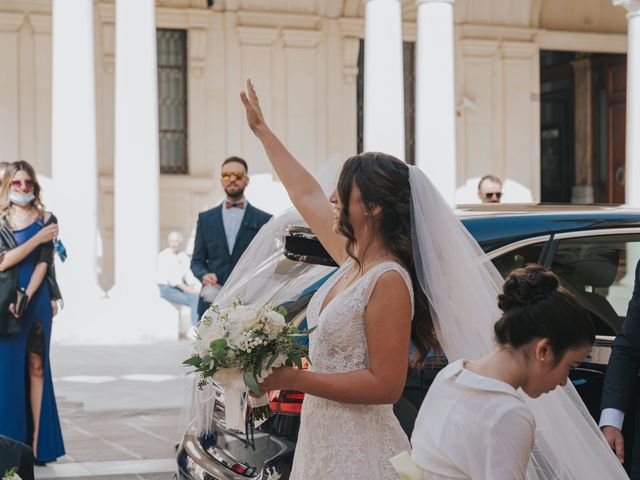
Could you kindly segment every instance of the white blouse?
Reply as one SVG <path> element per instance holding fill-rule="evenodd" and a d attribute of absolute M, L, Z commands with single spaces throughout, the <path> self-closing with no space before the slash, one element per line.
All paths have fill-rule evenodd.
<path fill-rule="evenodd" d="M 450 364 L 437 375 L 420 409 L 411 440 L 413 461 L 424 470 L 424 478 L 429 480 L 450 479 L 472 479 L 511 480 L 524 478 L 534 440 L 535 418 L 515 389 L 511 386 L 499 380 L 479 375 L 463 367 L 467 360 L 459 360 Z"/>

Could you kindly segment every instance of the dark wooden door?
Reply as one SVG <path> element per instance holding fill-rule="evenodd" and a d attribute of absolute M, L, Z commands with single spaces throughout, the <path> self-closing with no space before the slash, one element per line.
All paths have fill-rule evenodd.
<path fill-rule="evenodd" d="M 626 61 L 626 55 L 607 55 L 594 58 L 594 133 L 594 190 L 596 202 L 607 203 L 625 203 L 625 150 L 626 128 L 626 80 L 627 76 Z"/>

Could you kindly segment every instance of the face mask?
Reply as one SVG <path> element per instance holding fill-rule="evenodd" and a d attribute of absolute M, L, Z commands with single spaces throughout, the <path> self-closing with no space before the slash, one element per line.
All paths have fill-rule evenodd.
<path fill-rule="evenodd" d="M 11 202 L 20 206 L 26 206 L 34 200 L 35 196 L 33 192 L 31 192 L 24 194 L 14 191 L 10 191 L 9 199 Z"/>

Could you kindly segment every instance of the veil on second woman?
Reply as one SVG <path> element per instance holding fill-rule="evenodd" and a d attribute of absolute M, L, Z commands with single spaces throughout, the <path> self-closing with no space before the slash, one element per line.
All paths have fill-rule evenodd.
<path fill-rule="evenodd" d="M 410 166 L 410 182 L 412 194 L 412 236 L 415 266 L 419 283 L 428 298 L 437 335 L 446 357 L 451 361 L 461 358 L 474 359 L 483 357 L 494 347 L 493 324 L 501 316 L 496 301 L 504 281 L 495 267 L 428 178 L 419 168 Z M 589 478 L 615 479 L 628 477 L 622 466 L 608 445 L 570 381 L 565 387 L 560 387 L 534 400 L 521 392 L 522 397 L 535 416 L 536 424 L 535 444 L 526 474 L 528 480 L 584 479 Z M 419 431 L 430 427 L 416 423 L 412 443 L 414 447 L 421 442 Z"/>

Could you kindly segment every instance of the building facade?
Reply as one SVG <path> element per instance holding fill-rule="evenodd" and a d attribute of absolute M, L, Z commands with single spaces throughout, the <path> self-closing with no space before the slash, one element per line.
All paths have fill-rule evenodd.
<path fill-rule="evenodd" d="M 135 18 L 156 31 L 154 43 L 141 52 L 157 54 L 156 85 L 147 84 L 159 109 L 148 118 L 155 134 L 139 134 L 158 145 L 157 155 L 146 159 L 147 170 L 136 169 L 139 158 L 118 154 L 118 119 L 126 118 L 127 101 L 140 97 L 130 84 L 140 77 L 135 60 L 118 62 L 118 53 L 129 49 L 126 42 L 117 47 L 117 38 L 135 39 L 136 24 L 118 26 L 118 0 L 0 0 L 0 146 L 3 160 L 25 159 L 33 164 L 44 179 L 45 199 L 54 209 L 73 209 L 71 201 L 62 201 L 59 184 L 74 185 L 56 177 L 56 171 L 68 173 L 93 160 L 80 152 L 95 150 L 95 167 L 77 171 L 95 178 L 75 178 L 74 182 L 96 184 L 82 195 L 96 196 L 98 282 L 102 291 L 117 286 L 117 257 L 134 239 L 116 239 L 118 201 L 125 211 L 139 204 L 140 186 L 155 182 L 137 215 L 159 218 L 149 226 L 158 248 L 171 229 L 190 237 L 198 212 L 215 205 L 222 195 L 218 178 L 221 161 L 232 154 L 248 159 L 252 181 L 248 199 L 274 213 L 286 206 L 286 199 L 257 141 L 246 127 L 239 93 L 248 77 L 256 84 L 268 121 L 292 151 L 311 171 L 320 172 L 329 162 L 381 144 L 373 138 L 401 138 L 396 154 L 425 168 L 454 203 L 474 202 L 478 178 L 489 172 L 505 180 L 505 201 L 625 202 L 625 177 L 629 176 L 629 146 L 625 142 L 630 96 L 627 67 L 637 64 L 639 46 L 627 56 L 630 38 L 626 35 L 640 8 L 637 0 L 156 0 L 145 0 L 147 12 L 123 12 L 121 18 Z M 81 106 L 94 102 L 95 142 L 76 152 L 72 146 L 88 137 L 63 115 L 73 105 L 73 92 L 61 93 L 63 84 L 71 84 L 79 64 L 89 58 L 94 66 L 82 76 L 95 86 Z M 93 42 L 93 50 L 74 62 L 70 47 L 55 48 L 56 25 L 72 42 Z M 52 132 L 66 132 L 68 147 L 56 156 Z M 386 102 L 395 113 L 385 118 L 372 105 Z M 134 144 L 140 122 L 130 125 Z M 87 24 L 84 33 L 74 33 L 78 23 Z M 376 75 L 376 59 L 386 61 Z M 386 68 L 394 78 L 385 84 Z"/>

